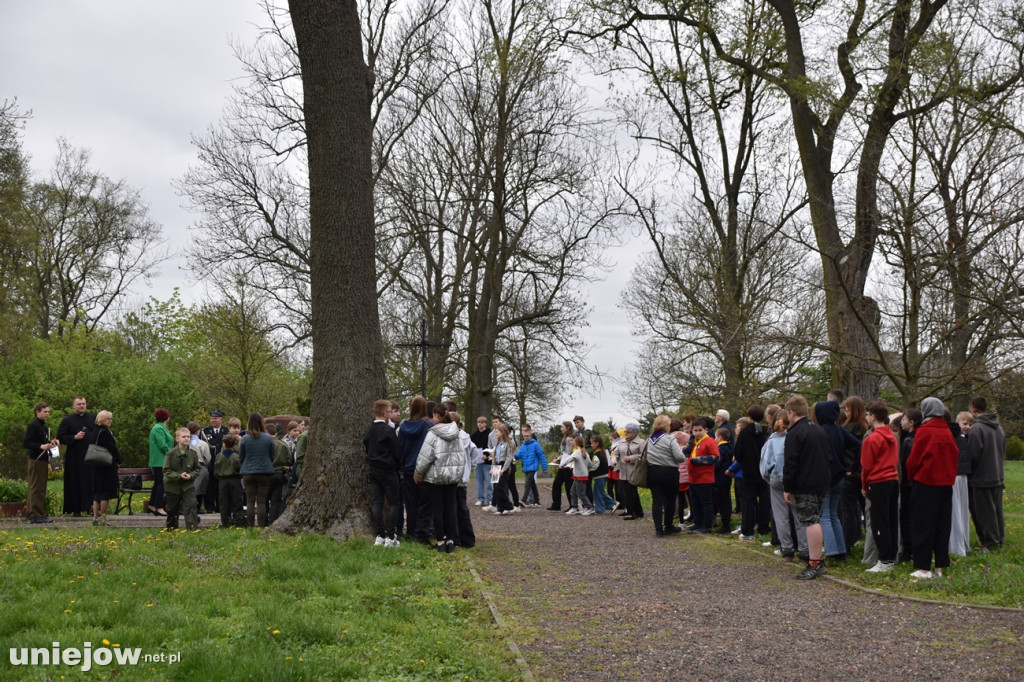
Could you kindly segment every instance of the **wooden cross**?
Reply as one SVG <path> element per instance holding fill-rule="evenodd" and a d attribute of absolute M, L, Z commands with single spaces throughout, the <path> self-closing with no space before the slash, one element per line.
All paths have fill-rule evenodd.
<path fill-rule="evenodd" d="M 395 344 L 399 347 L 421 348 L 421 394 L 425 399 L 427 392 L 426 385 L 427 363 L 427 352 L 429 348 L 446 348 L 450 347 L 451 343 L 431 343 L 427 341 L 426 325 L 426 321 L 424 317 L 421 320 L 421 341 L 414 343 L 405 343 Z"/>

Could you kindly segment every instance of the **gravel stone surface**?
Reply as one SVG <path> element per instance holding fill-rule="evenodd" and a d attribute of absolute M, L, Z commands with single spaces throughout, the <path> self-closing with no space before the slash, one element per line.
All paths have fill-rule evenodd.
<path fill-rule="evenodd" d="M 916 603 L 864 593 L 824 579 L 806 582 L 794 580 L 800 566 L 749 552 L 733 540 L 685 533 L 656 538 L 651 517 L 628 522 L 615 515 L 571 516 L 536 507 L 508 516 L 496 516 L 472 507 L 478 545 L 466 555 L 480 571 L 533 672 L 540 679 L 568 680 L 679 679 L 757 680 L 783 676 L 788 679 L 1024 679 L 1024 613 Z M 542 488 L 545 507 L 551 496 Z"/>

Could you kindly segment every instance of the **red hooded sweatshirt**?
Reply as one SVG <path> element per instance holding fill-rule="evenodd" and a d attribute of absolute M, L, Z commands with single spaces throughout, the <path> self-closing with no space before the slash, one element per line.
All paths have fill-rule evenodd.
<path fill-rule="evenodd" d="M 933 486 L 953 486 L 956 478 L 959 458 L 959 449 L 947 423 L 940 417 L 927 420 L 915 429 L 913 446 L 906 463 L 907 472 L 911 481 Z"/>
<path fill-rule="evenodd" d="M 865 491 L 869 485 L 898 479 L 898 447 L 893 433 L 886 425 L 875 427 L 864 440 L 861 447 L 862 487 Z"/>

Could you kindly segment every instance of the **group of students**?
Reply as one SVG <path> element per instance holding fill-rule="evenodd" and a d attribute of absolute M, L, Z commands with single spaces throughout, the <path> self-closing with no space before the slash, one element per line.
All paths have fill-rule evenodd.
<path fill-rule="evenodd" d="M 742 542 L 761 538 L 786 560 L 804 559 L 807 565 L 797 578 L 809 581 L 827 572 L 826 563 L 845 561 L 848 548 L 864 539 L 864 562 L 874 574 L 891 571 L 899 560 L 913 560 L 913 579 L 938 578 L 950 564 L 950 554 L 967 554 L 971 518 L 984 552 L 1001 547 L 1005 533 L 1002 505 L 1005 435 L 984 397 L 978 396 L 955 419 L 938 398 L 924 398 L 920 406 L 892 416 L 883 400 L 865 402 L 835 389 L 812 407 L 802 395 L 766 408 L 754 404 L 732 427 L 724 409 L 714 416 L 656 417 L 646 439 L 634 421 L 605 437 L 591 432 L 580 415 L 563 423 L 559 451 L 550 463 L 526 424 L 517 447 L 508 424 L 480 417 L 474 434 L 466 434 L 452 404 L 432 405 L 419 396 L 411 401 L 409 418 L 398 424 L 399 405 L 383 400 L 374 405 L 376 420 L 364 439 L 374 490 L 373 517 L 379 545 L 396 546 L 404 523 L 405 535 L 427 543 L 433 536 L 441 552 L 476 544 L 466 498 L 471 472 L 476 480 L 477 504 L 483 511 L 505 516 L 541 504 L 536 481 L 537 472 L 556 467 L 548 510 L 561 511 L 564 491 L 570 516 L 618 513 L 627 522 L 645 517 L 638 487 L 650 488 L 655 534 L 660 537 L 680 532 L 737 534 Z M 732 529 L 732 484 L 736 485 L 741 524 Z M 522 499 L 514 478 L 520 464 L 526 479 Z M 646 481 L 638 481 L 633 474 L 637 465 L 646 468 Z M 392 512 L 383 519 L 385 501 Z"/>
<path fill-rule="evenodd" d="M 298 479 L 305 449 L 305 432 L 299 422 L 290 422 L 285 429 L 266 422 L 259 413 L 249 415 L 244 433 L 240 419 L 230 418 L 225 433 L 220 433 L 220 425 L 215 427 L 216 439 L 202 433 L 198 423 L 192 422 L 176 430 L 173 436 L 173 445 L 160 460 L 163 466 L 154 470 L 155 482 L 148 508 L 155 515 L 166 515 L 166 528 L 178 528 L 180 515 L 184 515 L 186 528 L 191 530 L 199 526 L 199 502 L 211 480 L 217 481 L 217 503 L 222 527 L 267 527 L 279 516 Z M 153 450 L 163 450 L 167 418 L 159 408 L 155 414 L 157 421 L 150 434 L 151 462 Z M 162 498 L 166 508 L 159 507 Z"/>

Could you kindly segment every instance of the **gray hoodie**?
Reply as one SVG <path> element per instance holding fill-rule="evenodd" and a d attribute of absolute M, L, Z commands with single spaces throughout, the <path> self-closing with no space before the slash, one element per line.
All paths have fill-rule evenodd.
<path fill-rule="evenodd" d="M 1004 485 L 1004 461 L 1006 438 L 995 413 L 989 413 L 976 417 L 968 435 L 967 446 L 971 464 L 971 472 L 968 478 L 969 487 L 991 487 Z"/>
<path fill-rule="evenodd" d="M 416 460 L 415 472 L 423 476 L 424 481 L 436 485 L 454 485 L 460 483 L 463 477 L 466 463 L 466 453 L 459 435 L 460 429 L 456 423 L 437 424 L 428 431 Z"/>

